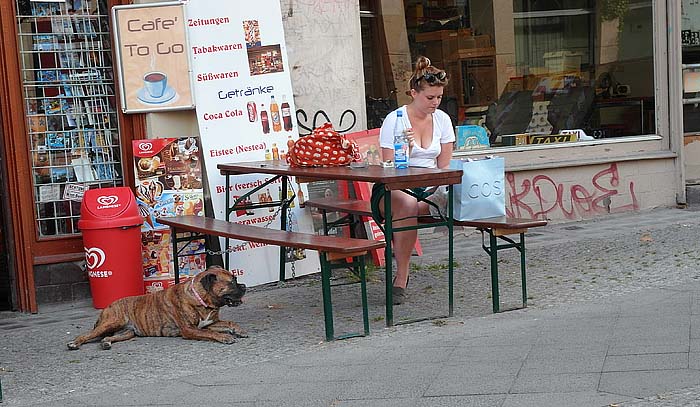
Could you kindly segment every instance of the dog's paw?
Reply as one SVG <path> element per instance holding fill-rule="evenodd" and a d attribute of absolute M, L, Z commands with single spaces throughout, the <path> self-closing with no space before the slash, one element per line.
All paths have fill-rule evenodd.
<path fill-rule="evenodd" d="M 110 350 L 112 347 L 112 343 L 108 341 L 102 341 L 101 344 L 101 349 L 106 350 Z"/>
<path fill-rule="evenodd" d="M 236 337 L 232 335 L 228 334 L 222 334 L 218 339 L 219 342 L 225 344 L 232 344 L 236 342 Z"/>
<path fill-rule="evenodd" d="M 249 337 L 248 332 L 242 329 L 239 329 L 231 333 L 234 333 L 232 334 L 239 338 L 247 338 Z"/>
<path fill-rule="evenodd" d="M 71 350 L 78 350 L 80 347 L 80 345 L 79 345 L 74 342 L 69 342 L 67 345 L 68 349 Z"/>

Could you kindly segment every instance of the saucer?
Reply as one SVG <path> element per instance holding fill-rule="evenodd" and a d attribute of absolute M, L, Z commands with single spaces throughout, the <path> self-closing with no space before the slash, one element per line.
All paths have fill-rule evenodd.
<path fill-rule="evenodd" d="M 171 101 L 177 94 L 175 90 L 171 87 L 167 86 L 165 90 L 161 96 L 157 98 L 152 97 L 145 88 L 142 88 L 137 91 L 137 97 L 142 103 L 149 104 L 162 104 Z"/>

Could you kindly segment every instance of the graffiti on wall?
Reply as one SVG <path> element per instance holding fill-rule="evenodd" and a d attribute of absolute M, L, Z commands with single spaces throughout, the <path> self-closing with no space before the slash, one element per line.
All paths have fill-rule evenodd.
<path fill-rule="evenodd" d="M 332 123 L 336 131 L 340 133 L 346 133 L 355 127 L 357 120 L 355 112 L 351 109 L 347 109 L 341 113 L 339 121 L 333 122 L 325 111 L 321 110 L 316 111 L 313 115 L 311 121 L 309 121 L 309 117 L 303 109 L 297 109 L 296 114 L 299 131 L 299 136 L 304 136 L 312 133 L 314 129 L 326 123 Z"/>
<path fill-rule="evenodd" d="M 524 179 L 517 186 L 514 173 L 506 173 L 508 196 L 506 203 L 506 212 L 507 216 L 535 219 L 541 218 L 550 219 L 554 218 L 577 219 L 608 213 L 630 211 L 639 209 L 639 203 L 635 193 L 633 180 L 626 184 L 621 183 L 619 171 L 616 163 L 612 163 L 609 167 L 600 171 L 592 176 L 589 184 L 566 183 L 558 182 L 548 175 L 540 174 Z"/>

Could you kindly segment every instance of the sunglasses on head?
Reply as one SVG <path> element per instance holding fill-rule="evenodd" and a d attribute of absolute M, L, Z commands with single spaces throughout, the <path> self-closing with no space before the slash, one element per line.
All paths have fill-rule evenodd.
<path fill-rule="evenodd" d="M 427 72 L 422 75 L 416 79 L 416 82 L 421 81 L 419 80 L 424 79 L 427 83 L 432 84 L 437 83 L 435 82 L 443 81 L 445 80 L 447 75 L 445 71 L 440 71 L 437 73 Z"/>

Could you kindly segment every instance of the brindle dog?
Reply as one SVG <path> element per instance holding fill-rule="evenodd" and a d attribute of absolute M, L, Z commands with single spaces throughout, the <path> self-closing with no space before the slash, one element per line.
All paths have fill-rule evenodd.
<path fill-rule="evenodd" d="M 246 289 L 245 285 L 239 284 L 231 272 L 214 265 L 188 281 L 169 287 L 165 290 L 143 295 L 123 298 L 116 301 L 101 311 L 93 330 L 77 337 L 66 345 L 72 350 L 79 349 L 82 344 L 103 336 L 100 346 L 104 349 L 110 349 L 113 342 L 125 341 L 136 336 L 161 336 L 172 337 L 181 336 L 186 339 L 218 341 L 227 344 L 235 343 L 237 337 L 248 337 L 236 322 L 219 320 L 219 308 L 223 306 L 239 306 Z"/>

